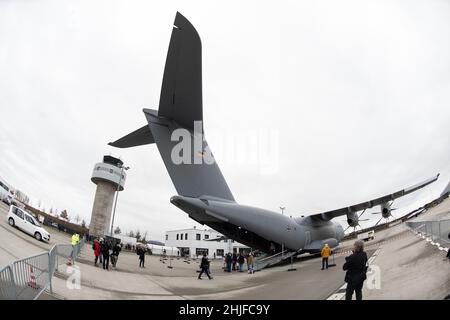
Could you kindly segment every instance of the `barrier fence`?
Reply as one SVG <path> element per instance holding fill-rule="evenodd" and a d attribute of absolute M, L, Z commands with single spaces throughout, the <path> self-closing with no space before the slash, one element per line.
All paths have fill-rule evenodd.
<path fill-rule="evenodd" d="M 60 261 L 64 263 L 70 259 L 74 263 L 84 245 L 84 238 L 76 246 L 60 244 L 55 245 L 48 251 L 15 261 L 11 264 L 6 266 L 0 270 L 0 300 L 30 300 L 37 299 L 44 290 L 49 289 L 52 293 L 52 278 L 54 274 L 58 269 L 59 261 L 59 257 L 67 258 Z"/>
<path fill-rule="evenodd" d="M 450 219 L 444 219 L 446 220 L 430 221 L 406 222 L 407 226 L 419 233 L 420 233 L 429 238 L 434 242 L 446 247 L 450 247 Z"/>

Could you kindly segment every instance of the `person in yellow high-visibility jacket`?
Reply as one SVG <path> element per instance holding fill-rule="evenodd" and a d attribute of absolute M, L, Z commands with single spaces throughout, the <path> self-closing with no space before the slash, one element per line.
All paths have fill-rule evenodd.
<path fill-rule="evenodd" d="M 74 233 L 71 238 L 72 250 L 69 260 L 67 264 L 68 265 L 72 265 L 72 264 L 76 257 L 74 256 L 75 252 L 75 247 L 80 241 L 80 236 L 76 233 Z"/>
<path fill-rule="evenodd" d="M 71 238 L 72 247 L 73 246 L 74 246 L 78 244 L 80 240 L 80 238 L 78 234 L 76 233 L 74 233 Z"/>
<path fill-rule="evenodd" d="M 322 261 L 322 269 L 320 270 L 328 269 L 328 259 L 331 253 L 331 249 L 328 244 L 325 244 L 323 248 L 322 249 L 321 253 Z"/>

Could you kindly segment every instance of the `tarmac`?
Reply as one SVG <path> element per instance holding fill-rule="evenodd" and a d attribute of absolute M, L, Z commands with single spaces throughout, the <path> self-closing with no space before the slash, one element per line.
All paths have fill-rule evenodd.
<path fill-rule="evenodd" d="M 215 279 L 209 280 L 204 275 L 203 280 L 198 280 L 199 261 L 179 259 L 161 260 L 159 256 L 146 255 L 146 268 L 139 268 L 138 256 L 134 253 L 124 251 L 120 254 L 116 270 L 107 271 L 93 265 L 93 250 L 89 244 L 85 245 L 75 265 L 80 275 L 80 289 L 73 288 L 72 275 L 67 272 L 67 266 L 62 262 L 52 281 L 53 294 L 43 293 L 39 299 L 248 299 L 321 299 L 342 299 L 345 273 L 342 269 L 344 257 L 349 254 L 354 239 L 340 244 L 335 257 L 336 266 L 321 271 L 321 259 L 316 257 L 306 257 L 294 262 L 295 271 L 287 271 L 292 265 L 284 265 L 265 269 L 254 274 L 234 272 L 230 273 L 223 272 L 223 260 L 214 260 L 211 264 L 211 273 Z M 403 223 L 376 233 L 375 239 L 366 243 L 366 249 L 376 272 L 364 285 L 363 298 L 371 300 L 386 299 L 442 299 L 450 293 L 450 263 L 444 259 L 445 253 L 410 231 Z M 6 218 L 8 207 L 0 203 L 0 268 L 16 259 L 49 250 L 56 243 L 70 243 L 70 236 L 53 228 L 45 227 L 51 234 L 51 243 L 39 242 L 21 231 L 8 225 Z M 450 198 L 418 218 L 424 220 L 450 218 Z"/>

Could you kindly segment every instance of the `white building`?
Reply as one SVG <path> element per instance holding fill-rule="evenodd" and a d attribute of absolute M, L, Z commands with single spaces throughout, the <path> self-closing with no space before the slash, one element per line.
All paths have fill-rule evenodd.
<path fill-rule="evenodd" d="M 241 252 L 239 251 L 249 252 L 250 248 L 233 240 L 229 239 L 217 241 L 207 241 L 210 240 L 222 237 L 223 235 L 212 229 L 198 229 L 194 227 L 194 228 L 169 231 L 166 231 L 165 238 L 165 245 L 171 247 L 176 247 L 180 249 L 180 255 L 184 256 L 188 256 L 192 258 L 203 255 L 203 251 L 207 253 L 209 258 L 222 258 L 226 253 Z"/>

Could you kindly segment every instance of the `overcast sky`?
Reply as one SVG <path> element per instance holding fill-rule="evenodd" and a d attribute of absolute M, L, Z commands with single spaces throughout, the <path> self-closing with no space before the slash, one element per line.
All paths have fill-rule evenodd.
<path fill-rule="evenodd" d="M 67 209 L 72 217 L 79 215 L 89 221 L 96 187 L 90 180 L 93 167 L 106 154 L 121 157 L 130 168 L 125 188 L 119 197 L 115 224 L 127 231 L 139 229 L 153 239 L 162 240 L 164 231 L 195 226 L 194 221 L 168 201 L 176 193 L 155 145 L 116 150 L 106 144 L 146 124 L 142 107 L 157 108 L 166 56 L 176 10 L 188 18 L 200 34 L 203 52 L 203 102 L 204 126 L 209 144 L 237 202 L 280 212 L 279 206 L 285 206 L 287 215 L 310 214 L 354 204 L 399 190 L 441 173 L 440 181 L 396 202 L 398 216 L 439 196 L 450 179 L 450 5 L 447 1 L 225 1 L 100 1 L 0 1 L 0 176 L 30 196 L 33 201 L 41 200 L 46 208 Z"/>

